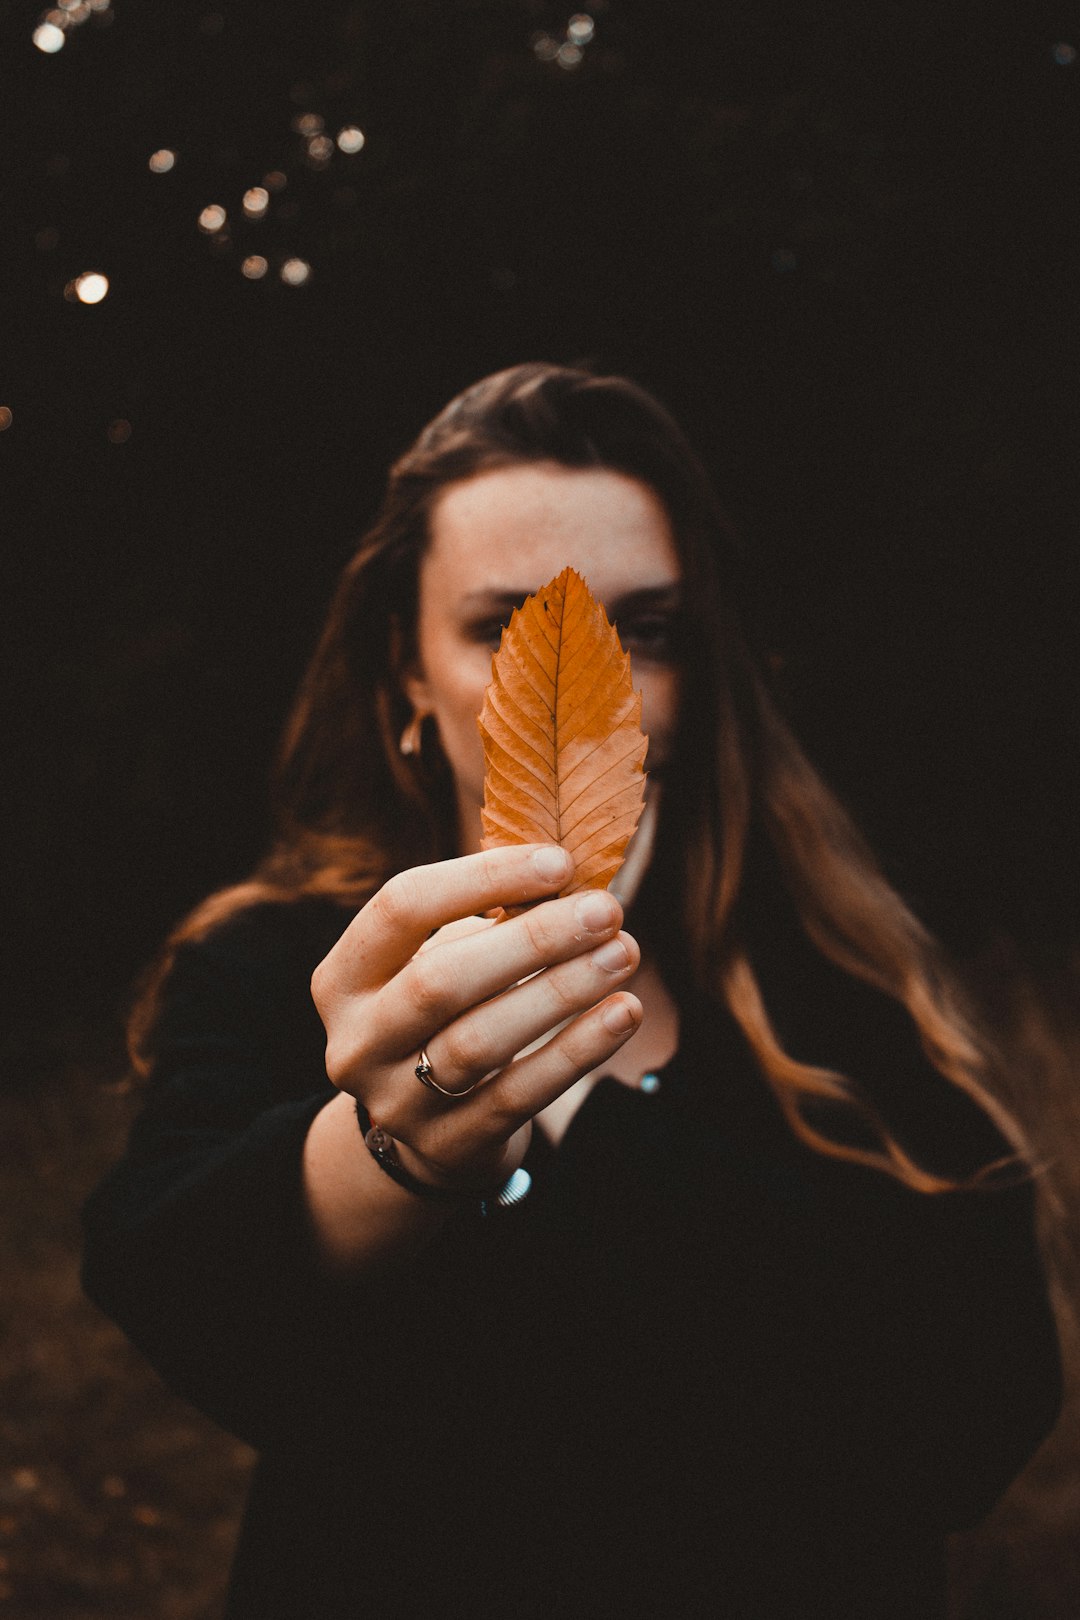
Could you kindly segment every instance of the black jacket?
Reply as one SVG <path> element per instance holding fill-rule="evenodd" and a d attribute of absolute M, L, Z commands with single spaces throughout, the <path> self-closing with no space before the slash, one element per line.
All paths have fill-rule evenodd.
<path fill-rule="evenodd" d="M 791 1136 L 730 1015 L 711 1004 L 684 1013 L 682 1048 L 653 1095 L 601 1080 L 555 1150 L 534 1132 L 530 1197 L 511 1211 L 455 1217 L 416 1261 L 355 1288 L 327 1282 L 318 1269 L 301 1199 L 300 1154 L 310 1122 L 331 1094 L 308 978 L 349 918 L 332 904 L 255 907 L 180 956 L 167 989 L 155 1072 L 126 1156 L 86 1206 L 85 1286 L 181 1394 L 261 1452 L 234 1570 L 230 1614 L 261 1620 L 368 1616 L 521 1617 L 723 1616 L 730 1620 L 927 1618 L 943 1612 L 943 1536 L 983 1516 L 1053 1422 L 1059 1401 L 1057 1343 L 1032 1232 L 1032 1189 L 920 1196 L 873 1172 L 811 1154 Z M 927 1064 L 903 1010 L 824 963 L 792 936 L 758 960 L 766 998 L 790 1051 L 863 1079 L 918 1152 L 961 1170 L 1002 1150 L 984 1117 Z"/>

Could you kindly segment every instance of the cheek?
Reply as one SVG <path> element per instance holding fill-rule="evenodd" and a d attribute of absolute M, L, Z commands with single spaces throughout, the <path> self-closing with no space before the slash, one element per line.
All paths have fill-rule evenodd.
<path fill-rule="evenodd" d="M 473 727 L 482 707 L 486 688 L 490 677 L 490 658 L 487 654 L 478 660 L 471 651 L 463 655 L 453 672 L 449 695 L 455 713 L 461 724 L 467 723 Z"/>
<path fill-rule="evenodd" d="M 650 672 L 636 682 L 642 693 L 642 727 L 650 739 L 650 756 L 655 764 L 665 757 L 674 731 L 678 715 L 680 688 L 680 676 L 675 670 L 658 669 Z"/>
<path fill-rule="evenodd" d="M 459 644 L 449 650 L 442 663 L 442 678 L 431 686 L 436 715 L 447 751 L 453 756 L 465 753 L 470 756 L 482 749 L 476 721 L 482 706 L 484 694 L 490 675 L 490 655 L 471 647 L 464 647 Z"/>

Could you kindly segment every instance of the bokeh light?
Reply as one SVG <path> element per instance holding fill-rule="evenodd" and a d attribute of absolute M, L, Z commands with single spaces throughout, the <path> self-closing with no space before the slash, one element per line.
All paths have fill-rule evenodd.
<path fill-rule="evenodd" d="M 250 255 L 245 257 L 240 266 L 241 272 L 245 278 L 252 280 L 262 279 L 267 273 L 269 267 L 267 259 L 260 255 Z"/>
<path fill-rule="evenodd" d="M 114 419 L 109 423 L 106 431 L 109 443 L 116 445 L 124 444 L 131 438 L 132 428 L 130 421 L 123 419 Z"/>
<path fill-rule="evenodd" d="M 13 413 L 9 406 L 0 406 L 0 432 L 5 431 L 12 426 L 13 420 Z"/>
<path fill-rule="evenodd" d="M 312 137 L 308 142 L 308 157 L 313 166 L 320 167 L 325 167 L 332 157 L 334 150 L 334 141 L 328 136 L 322 134 Z"/>
<path fill-rule="evenodd" d="M 593 40 L 595 33 L 595 21 L 589 13 L 576 13 L 570 19 L 562 36 L 558 37 L 546 31 L 538 32 L 532 35 L 530 42 L 533 52 L 540 61 L 556 64 L 566 70 L 574 70 L 581 66 L 584 59 L 584 47 Z"/>
<path fill-rule="evenodd" d="M 305 113 L 293 118 L 291 126 L 293 131 L 307 138 L 321 134 L 324 128 L 324 120 L 320 115 L 313 113 Z"/>
<path fill-rule="evenodd" d="M 280 271 L 280 277 L 283 283 L 290 286 L 300 286 L 308 282 L 311 277 L 312 271 L 310 264 L 298 257 L 290 257 L 283 262 Z"/>
<path fill-rule="evenodd" d="M 250 219 L 261 219 L 266 213 L 270 199 L 269 191 L 262 186 L 249 188 L 244 194 L 242 201 L 244 214 Z"/>
<path fill-rule="evenodd" d="M 275 194 L 285 189 L 287 185 L 287 176 L 281 170 L 273 170 L 264 175 L 263 184 L 268 191 Z"/>
<path fill-rule="evenodd" d="M 176 152 L 170 149 L 164 148 L 154 152 L 149 159 L 149 170 L 155 174 L 163 174 L 172 170 L 176 162 Z"/>
<path fill-rule="evenodd" d="M 1077 51 L 1074 46 L 1066 42 L 1059 42 L 1053 48 L 1053 56 L 1058 65 L 1069 66 L 1073 65 L 1077 56 Z"/>
<path fill-rule="evenodd" d="M 109 280 L 104 274 L 94 271 L 88 271 L 78 276 L 71 285 L 76 299 L 83 304 L 96 305 L 105 298 L 109 290 Z"/>
<path fill-rule="evenodd" d="M 198 219 L 199 228 L 204 234 L 212 235 L 222 230 L 227 220 L 227 212 L 221 205 L 207 205 L 200 213 Z"/>
<path fill-rule="evenodd" d="M 595 23 L 593 18 L 587 14 L 582 13 L 573 15 L 567 27 L 567 34 L 570 41 L 578 45 L 588 44 L 593 38 L 595 33 Z"/>
<path fill-rule="evenodd" d="M 45 54 L 53 54 L 62 49 L 65 43 L 65 35 L 63 29 L 50 22 L 41 23 L 33 32 L 32 37 L 34 45 Z"/>
<path fill-rule="evenodd" d="M 359 127 L 352 125 L 347 125 L 340 130 L 337 137 L 337 144 L 341 151 L 347 154 L 354 154 L 362 150 L 366 142 L 366 138 L 363 132 Z"/>

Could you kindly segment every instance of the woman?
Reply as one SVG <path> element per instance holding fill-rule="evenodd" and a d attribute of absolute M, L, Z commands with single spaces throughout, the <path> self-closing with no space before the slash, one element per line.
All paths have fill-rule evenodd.
<path fill-rule="evenodd" d="M 233 1616 L 522 1615 L 929 1616 L 943 1612 L 943 1537 L 983 1515 L 1052 1423 L 1059 1399 L 1056 1341 L 1037 1257 L 1020 1133 L 988 1090 L 992 1064 L 927 936 L 891 888 L 778 717 L 737 620 L 734 544 L 699 464 L 665 411 L 629 381 L 534 364 L 489 377 L 451 403 L 393 468 L 383 512 L 345 573 L 286 735 L 278 781 L 278 842 L 249 884 L 211 900 L 178 931 L 134 1021 L 135 1053 L 152 1080 L 126 1158 L 87 1206 L 86 1285 L 178 1390 L 261 1452 L 232 1577 Z M 643 696 L 650 800 L 620 892 L 564 896 L 570 865 L 551 847 L 479 848 L 484 765 L 475 720 L 508 611 L 569 564 L 583 574 L 618 626 Z M 494 908 L 533 903 L 497 924 Z"/>

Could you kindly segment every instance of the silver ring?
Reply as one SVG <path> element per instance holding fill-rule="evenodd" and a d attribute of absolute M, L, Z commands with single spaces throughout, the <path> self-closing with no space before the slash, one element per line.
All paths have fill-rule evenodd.
<path fill-rule="evenodd" d="M 455 1099 L 463 1097 L 469 1094 L 479 1082 L 477 1081 L 462 1091 L 452 1091 L 442 1087 L 435 1081 L 432 1067 L 425 1048 L 420 1048 L 418 1059 L 414 1072 L 418 1080 L 429 1089 L 449 1099 Z"/>

